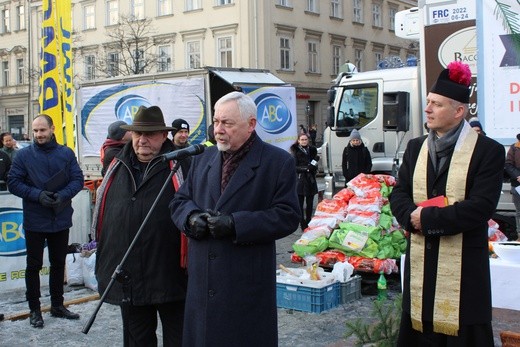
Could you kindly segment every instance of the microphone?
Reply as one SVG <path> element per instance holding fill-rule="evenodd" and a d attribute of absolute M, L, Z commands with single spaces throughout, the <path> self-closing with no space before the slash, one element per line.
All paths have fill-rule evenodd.
<path fill-rule="evenodd" d="M 181 160 L 186 158 L 187 157 L 200 154 L 205 151 L 205 146 L 201 144 L 197 144 L 182 149 L 176 150 L 173 151 L 162 155 L 162 161 L 177 160 Z"/>
<path fill-rule="evenodd" d="M 317 156 L 310 162 L 311 165 L 316 166 L 318 165 L 318 162 L 320 158 L 321 157 Z"/>

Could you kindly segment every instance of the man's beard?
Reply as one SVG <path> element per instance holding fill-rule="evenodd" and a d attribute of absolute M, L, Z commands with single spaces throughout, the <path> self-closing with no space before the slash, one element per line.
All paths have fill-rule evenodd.
<path fill-rule="evenodd" d="M 217 142 L 217 147 L 219 151 L 224 152 L 228 151 L 230 149 L 230 145 L 229 143 L 223 144 L 219 142 Z"/>

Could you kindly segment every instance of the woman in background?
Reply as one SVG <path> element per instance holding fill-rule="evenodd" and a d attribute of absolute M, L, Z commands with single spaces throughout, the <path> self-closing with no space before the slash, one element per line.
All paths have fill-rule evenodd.
<path fill-rule="evenodd" d="M 318 191 L 316 179 L 317 165 L 318 159 L 316 147 L 309 144 L 309 136 L 305 133 L 300 133 L 297 140 L 290 148 L 291 152 L 295 159 L 296 163 L 296 170 L 298 179 L 297 190 L 301 212 L 301 227 L 302 231 L 307 228 L 312 216 L 313 203 L 314 197 Z M 304 211 L 304 202 L 306 206 Z"/>
<path fill-rule="evenodd" d="M 370 153 L 362 141 L 358 130 L 354 129 L 351 134 L 349 144 L 344 149 L 342 157 L 342 169 L 345 180 L 345 187 L 349 181 L 361 173 L 370 173 L 372 167 L 372 163 Z"/>

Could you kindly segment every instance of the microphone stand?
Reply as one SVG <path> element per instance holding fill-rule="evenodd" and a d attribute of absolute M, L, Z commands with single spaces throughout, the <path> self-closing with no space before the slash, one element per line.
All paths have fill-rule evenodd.
<path fill-rule="evenodd" d="M 178 160 L 173 168 L 154 201 L 138 230 L 121 261 L 113 273 L 109 282 L 94 311 L 81 331 L 87 335 L 93 323 L 96 318 L 97 314 L 116 280 L 123 284 L 123 292 L 125 297 L 122 301 L 123 305 L 127 305 L 131 299 L 127 296 L 128 292 L 127 290 L 131 280 L 129 273 L 122 269 L 123 266 L 131 252 L 151 215 L 152 212 L 155 208 L 160 198 L 164 192 L 167 186 L 172 184 L 171 180 L 173 175 L 177 172 L 180 167 L 180 160 Z"/>

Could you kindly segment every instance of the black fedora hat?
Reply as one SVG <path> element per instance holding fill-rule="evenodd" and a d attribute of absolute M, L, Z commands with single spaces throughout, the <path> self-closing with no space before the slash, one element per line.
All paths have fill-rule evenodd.
<path fill-rule="evenodd" d="M 149 106 L 151 107 L 140 106 L 134 117 L 132 125 L 123 125 L 119 127 L 126 130 L 143 132 L 164 131 L 169 131 L 174 129 L 174 128 L 166 126 L 164 119 L 163 114 L 161 110 L 158 106 Z"/>

